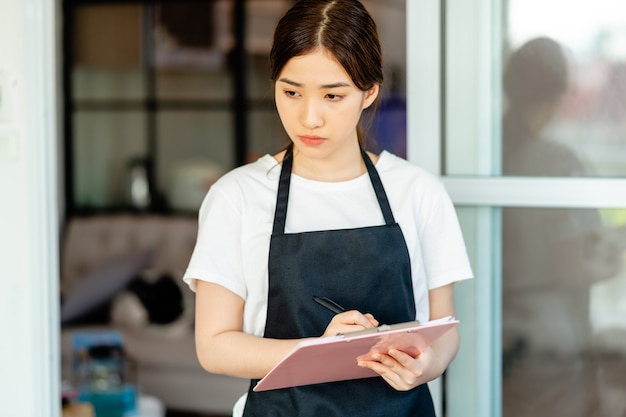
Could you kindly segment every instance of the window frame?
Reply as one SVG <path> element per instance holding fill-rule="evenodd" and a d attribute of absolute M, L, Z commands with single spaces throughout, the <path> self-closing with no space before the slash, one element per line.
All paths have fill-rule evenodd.
<path fill-rule="evenodd" d="M 444 171 L 446 101 L 446 32 L 445 7 L 453 5 L 479 10 L 492 27 L 479 35 L 479 41 L 489 43 L 490 54 L 479 58 L 499 62 L 499 21 L 504 2 L 499 0 L 423 0 L 407 3 L 407 111 L 408 115 L 407 138 L 408 159 L 440 177 L 460 215 L 468 208 L 473 211 L 473 231 L 478 231 L 475 236 L 465 235 L 475 247 L 473 265 L 475 277 L 472 284 L 460 283 L 455 290 L 457 303 L 457 316 L 462 317 L 461 332 L 462 344 L 459 354 L 447 372 L 446 388 L 439 380 L 430 384 L 438 411 L 445 407 L 449 417 L 501 415 L 501 334 L 500 207 L 626 208 L 626 178 L 572 178 L 469 176 L 447 175 Z M 478 142 L 490 156 L 499 152 L 495 147 L 493 117 L 483 117 L 499 105 L 497 94 L 493 94 L 499 84 L 494 81 L 495 70 L 487 80 L 479 74 L 474 81 L 487 99 L 486 109 L 475 122 L 476 135 L 484 135 Z M 464 392 L 459 393 L 455 388 L 455 379 L 462 380 Z"/>

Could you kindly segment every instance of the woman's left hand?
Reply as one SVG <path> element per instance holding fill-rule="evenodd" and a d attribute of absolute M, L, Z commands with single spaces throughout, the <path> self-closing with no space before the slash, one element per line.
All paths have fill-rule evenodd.
<path fill-rule="evenodd" d="M 455 327 L 445 333 L 416 357 L 411 356 L 395 349 L 375 354 L 371 360 L 362 360 L 358 362 L 359 366 L 371 369 L 382 377 L 393 388 L 400 391 L 407 391 L 441 376 L 456 354 L 459 346 L 459 338 L 458 329 Z M 448 316 L 454 316 L 453 284 L 429 290 L 430 320 Z"/>
<path fill-rule="evenodd" d="M 358 365 L 365 368 L 368 368 L 379 374 L 387 383 L 395 389 L 401 391 L 406 391 L 414 388 L 439 376 L 441 367 L 436 364 L 432 348 L 430 347 L 415 358 L 403 352 L 393 349 L 386 353 L 377 353 L 373 355 L 372 360 L 359 361 Z"/>

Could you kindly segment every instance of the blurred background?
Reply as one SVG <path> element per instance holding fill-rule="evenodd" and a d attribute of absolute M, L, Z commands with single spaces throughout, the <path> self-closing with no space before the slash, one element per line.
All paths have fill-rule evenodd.
<path fill-rule="evenodd" d="M 269 78 L 269 56 L 274 26 L 292 2 L 287 0 L 263 0 L 241 1 L 215 0 L 123 2 L 122 1 L 64 1 L 64 84 L 66 179 L 66 200 L 69 213 L 135 207 L 162 211 L 195 212 L 210 183 L 227 170 L 281 148 L 287 141 L 274 107 L 273 87 Z M 387 118 L 403 116 L 406 70 L 404 0 L 365 1 L 378 24 L 384 51 L 386 81 L 382 109 L 386 133 L 381 140 L 382 147 L 401 150 L 405 148 L 405 123 L 389 123 Z M 133 194 L 132 187 L 145 175 L 147 195 Z"/>
<path fill-rule="evenodd" d="M 195 356 L 193 337 L 194 297 L 180 280 L 194 244 L 199 204 L 212 183 L 226 171 L 281 148 L 287 141 L 274 108 L 268 59 L 273 27 L 292 0 L 30 0 L 26 2 L 0 2 L 0 183 L 9 200 L 0 207 L 3 234 L 0 271 L 8 290 L 0 293 L 2 333 L 15 335 L 16 343 L 3 344 L 0 397 L 30 383 L 40 390 L 48 379 L 76 384 L 75 339 L 92 331 L 117 331 L 144 416 L 225 416 L 248 382 L 204 373 Z M 431 384 L 440 417 L 527 416 L 626 417 L 626 396 L 626 20 L 620 0 L 366 0 L 365 4 L 378 24 L 385 60 L 385 82 L 380 106 L 370 129 L 368 148 L 402 155 L 441 177 L 455 204 L 476 278 L 455 286 L 462 345 L 457 357 L 444 376 Z M 59 349 L 60 371 L 47 362 Z"/>
<path fill-rule="evenodd" d="M 265 155 L 278 152 L 288 141 L 275 109 L 272 83 L 269 76 L 269 56 L 275 24 L 293 2 L 286 0 L 237 0 L 135 1 L 69 0 L 62 2 L 62 82 L 64 210 L 61 256 L 62 377 L 72 385 L 81 385 L 76 376 L 73 340 L 94 329 L 121 331 L 125 351 L 136 366 L 135 381 L 141 392 L 161 402 L 169 417 L 185 413 L 229 415 L 233 402 L 247 389 L 248 381 L 211 375 L 201 370 L 195 356 L 193 336 L 193 293 L 180 282 L 194 244 L 198 209 L 211 184 L 227 171 Z M 406 157 L 406 60 L 405 1 L 364 1 L 379 26 L 384 55 L 385 82 L 377 114 L 364 117 L 369 124 L 368 147 L 376 152 L 385 149 Z"/>

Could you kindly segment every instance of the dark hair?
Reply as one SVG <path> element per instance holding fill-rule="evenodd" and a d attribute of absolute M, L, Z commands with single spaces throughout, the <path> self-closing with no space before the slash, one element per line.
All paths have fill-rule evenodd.
<path fill-rule="evenodd" d="M 272 48 L 270 53 L 271 79 L 275 82 L 283 68 L 291 58 L 304 55 L 318 48 L 322 48 L 331 53 L 348 74 L 356 87 L 363 91 L 367 91 L 377 84 L 381 85 L 383 81 L 383 72 L 382 53 L 376 24 L 364 6 L 357 0 L 301 0 L 295 3 L 279 21 L 275 29 Z M 358 130 L 359 140 L 363 142 L 362 133 Z"/>

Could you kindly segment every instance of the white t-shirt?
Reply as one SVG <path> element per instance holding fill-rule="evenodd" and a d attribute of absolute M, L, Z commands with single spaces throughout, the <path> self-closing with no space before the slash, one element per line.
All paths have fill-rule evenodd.
<path fill-rule="evenodd" d="M 263 336 L 267 310 L 268 276 L 268 256 L 281 166 L 271 155 L 265 155 L 255 162 L 235 169 L 225 175 L 212 186 L 200 209 L 198 239 L 183 280 L 195 291 L 195 279 L 219 284 L 245 299 L 243 332 Z M 393 213 L 403 232 L 410 256 L 417 321 L 429 320 L 428 290 L 473 276 L 454 208 L 441 182 L 426 171 L 383 150 L 376 165 Z M 339 182 L 318 182 L 292 174 L 285 232 L 292 233 L 308 231 L 352 228 L 385 224 L 368 173 L 352 180 Z"/>

